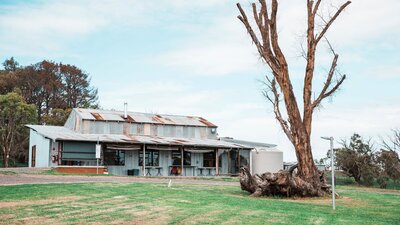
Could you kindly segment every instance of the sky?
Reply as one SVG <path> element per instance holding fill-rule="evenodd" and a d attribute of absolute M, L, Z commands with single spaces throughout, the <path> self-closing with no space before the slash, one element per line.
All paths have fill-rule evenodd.
<path fill-rule="evenodd" d="M 264 77 L 271 72 L 261 61 L 254 46 L 237 16 L 236 0 L 160 0 L 156 1 L 98 0 L 72 0 L 44 1 L 0 0 L 0 62 L 13 56 L 21 65 L 28 65 L 45 59 L 75 65 L 90 74 L 92 85 L 98 88 L 100 106 L 105 109 L 123 109 L 123 103 L 127 102 L 129 111 L 201 116 L 218 125 L 219 136 L 276 144 L 284 154 L 284 161 L 295 161 L 296 157 L 293 148 L 275 119 L 272 107 L 262 94 Z M 337 140 L 348 138 L 355 132 L 367 138 L 374 138 L 378 147 L 380 139 L 390 134 L 391 129 L 400 128 L 400 13 L 400 0 L 387 0 L 379 4 L 374 0 L 354 0 L 331 27 L 327 37 L 339 55 L 338 70 L 348 76 L 339 92 L 327 100 L 314 114 L 312 137 L 313 158 L 325 157 L 330 144 L 320 136 L 332 136 Z M 304 39 L 306 20 L 306 0 L 280 1 L 278 16 L 279 41 L 288 61 L 291 78 L 297 95 L 297 99 L 302 100 L 301 91 L 305 62 L 300 53 Z M 321 89 L 333 56 L 324 42 L 318 49 L 316 71 L 313 83 L 315 93 Z M 325 0 L 321 8 L 321 16 L 328 17 L 343 0 Z M 239 1 L 249 13 L 251 0 Z"/>

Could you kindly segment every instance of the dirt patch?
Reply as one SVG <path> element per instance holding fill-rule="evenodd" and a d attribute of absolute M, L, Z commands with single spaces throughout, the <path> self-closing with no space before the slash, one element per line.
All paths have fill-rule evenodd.
<path fill-rule="evenodd" d="M 311 223 L 314 224 L 322 224 L 326 222 L 326 220 L 322 218 L 311 218 L 309 221 L 311 225 Z"/>
<path fill-rule="evenodd" d="M 12 168 L 10 167 L 8 168 L 0 168 L 0 174 L 40 174 L 45 172 L 51 170 L 51 168 L 38 168 L 20 167 L 16 167 Z"/>
<path fill-rule="evenodd" d="M 167 213 L 161 212 L 156 212 L 158 213 L 152 212 L 141 211 L 137 211 L 132 214 L 138 217 L 130 221 L 123 221 L 115 223 L 112 224 L 168 224 L 171 218 Z"/>
<path fill-rule="evenodd" d="M 117 199 L 127 199 L 127 196 L 115 196 L 112 198 Z"/>
<path fill-rule="evenodd" d="M 128 221 L 124 221 L 117 224 L 168 224 L 171 218 L 168 207 L 163 207 L 155 206 L 151 204 L 142 204 L 146 208 L 142 209 L 134 209 L 126 210 L 126 213 L 135 216 L 136 218 L 132 220 Z"/>
<path fill-rule="evenodd" d="M 192 201 L 181 199 L 180 200 L 176 200 L 176 202 L 185 203 L 191 203 Z"/>
<path fill-rule="evenodd" d="M 239 182 L 228 182 L 217 180 L 206 180 L 194 179 L 190 177 L 176 177 L 170 178 L 164 177 L 152 177 L 148 178 L 140 177 L 129 177 L 107 176 L 102 176 L 66 175 L 50 175 L 32 174 L 18 173 L 14 174 L 0 175 L 0 185 L 7 185 L 30 184 L 38 184 L 61 183 L 86 183 L 90 182 L 103 183 L 160 183 L 167 185 L 170 179 L 172 182 L 173 186 L 180 184 L 205 185 L 235 186 L 239 187 Z"/>
<path fill-rule="evenodd" d="M 0 208 L 8 208 L 12 207 L 25 206 L 41 204 L 45 204 L 54 203 L 62 201 L 73 201 L 83 198 L 79 196 L 66 196 L 62 197 L 49 199 L 39 200 L 24 200 L 20 201 L 4 202 L 0 202 Z"/>
<path fill-rule="evenodd" d="M 400 190 L 386 189 L 375 188 L 367 187 L 357 187 L 357 191 L 368 192 L 378 193 L 385 194 L 395 194 L 400 195 Z"/>
<path fill-rule="evenodd" d="M 11 219 L 12 217 L 13 219 L 15 215 L 13 214 L 3 214 L 1 215 L 0 216 L 0 224 L 2 224 L 1 221 L 5 221 Z"/>
<path fill-rule="evenodd" d="M 83 220 L 81 221 L 86 221 L 84 220 L 88 217 L 95 216 L 100 219 L 102 215 L 106 215 L 114 212 L 117 210 L 114 208 L 107 208 L 109 209 L 94 210 L 86 211 L 82 213 L 78 213 L 80 214 L 73 217 L 75 218 L 79 218 Z"/>
<path fill-rule="evenodd" d="M 205 213 L 197 214 L 191 217 L 184 219 L 186 220 L 181 221 L 182 224 L 199 224 L 197 223 L 204 224 L 211 224 L 216 222 L 210 218 L 214 218 L 217 215 L 224 212 L 221 210 L 214 210 L 216 211 L 212 211 Z"/>
<path fill-rule="evenodd" d="M 248 216 L 255 216 L 265 214 L 266 212 L 262 210 L 241 210 L 240 213 L 241 215 Z M 284 214 L 276 213 L 271 213 L 271 212 L 267 214 L 271 216 L 272 217 L 280 217 L 285 216 Z"/>
<path fill-rule="evenodd" d="M 322 197 L 320 198 L 308 198 L 288 199 L 283 199 L 283 201 L 312 204 L 319 205 L 331 205 L 332 203 L 332 198 Z M 342 196 L 344 197 L 336 198 L 336 203 L 342 205 L 342 206 L 357 207 L 366 207 L 368 206 L 368 202 L 360 200 L 358 200 L 348 197 Z"/>
<path fill-rule="evenodd" d="M 57 220 L 46 217 L 42 216 L 44 217 L 34 216 L 36 217 L 28 217 L 20 219 L 19 219 L 12 221 L 12 224 L 47 224 L 63 224 L 58 221 Z"/>

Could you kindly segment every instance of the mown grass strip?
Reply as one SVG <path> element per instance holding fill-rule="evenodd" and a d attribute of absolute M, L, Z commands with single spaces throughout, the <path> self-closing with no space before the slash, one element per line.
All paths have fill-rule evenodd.
<path fill-rule="evenodd" d="M 237 187 L 204 185 L 174 185 L 169 189 L 165 184 L 135 183 L 126 184 L 110 183 L 82 183 L 80 184 L 52 184 L 5 186 L 0 187 L 0 204 L 16 203 L 11 207 L 0 207 L 0 223 L 23 223 L 30 218 L 44 218 L 50 223 L 100 223 L 105 224 L 117 221 L 119 223 L 137 223 L 148 222 L 160 224 L 263 224 L 376 224 L 396 224 L 400 219 L 400 192 L 396 191 L 388 192 L 380 192 L 375 189 L 337 186 L 342 199 L 338 199 L 337 210 L 332 212 L 329 198 L 307 199 L 299 199 L 297 200 L 267 197 L 259 198 L 251 198 Z M 19 201 L 24 201 L 24 205 L 18 205 Z"/>

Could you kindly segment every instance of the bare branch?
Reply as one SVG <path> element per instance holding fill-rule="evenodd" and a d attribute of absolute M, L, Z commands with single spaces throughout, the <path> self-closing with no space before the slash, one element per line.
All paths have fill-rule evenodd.
<path fill-rule="evenodd" d="M 331 44 L 328 39 L 325 36 L 324 38 L 326 41 L 331 52 L 333 53 L 334 57 L 325 83 L 322 90 L 317 98 L 312 104 L 312 109 L 313 109 L 319 105 L 323 99 L 333 94 L 339 87 L 343 82 L 346 77 L 346 75 L 342 75 L 336 83 L 336 84 L 332 89 L 328 91 L 328 89 L 331 85 L 332 79 L 336 71 L 337 63 L 339 55 L 335 52 Z"/>
<path fill-rule="evenodd" d="M 348 1 L 342 5 L 334 15 L 325 26 L 322 30 L 320 34 L 318 34 L 316 38 L 315 45 L 319 44 L 318 43 L 322 38 L 328 30 L 331 25 L 337 18 L 346 7 L 350 4 L 351 4 L 351 1 Z"/>
<path fill-rule="evenodd" d="M 315 14 L 316 15 L 320 4 L 322 0 L 317 0 L 316 4 L 315 5 L 312 13 L 314 16 L 315 18 Z"/>
<path fill-rule="evenodd" d="M 265 49 L 266 45 L 263 46 L 260 42 L 256 34 L 250 24 L 246 15 L 244 11 L 239 3 L 237 3 L 237 6 L 239 10 L 241 15 L 238 16 L 238 18 L 244 25 L 246 29 L 250 35 L 254 44 L 255 44 L 260 55 L 275 73 L 279 73 L 279 69 L 276 64 L 274 57 L 268 57 L 269 53 L 265 54 L 264 47 Z M 262 34 L 262 30 L 260 27 L 260 31 Z M 259 24 L 261 22 L 256 22 Z M 256 19 L 259 21 L 259 17 L 258 19 Z"/>
<path fill-rule="evenodd" d="M 264 96 L 272 103 L 274 107 L 274 111 L 276 118 L 280 124 L 284 132 L 287 136 L 292 143 L 293 141 L 292 134 L 290 130 L 288 122 L 284 119 L 280 111 L 280 107 L 279 104 L 280 100 L 280 96 L 278 90 L 276 86 L 276 81 L 274 77 L 272 80 L 267 77 L 269 76 L 266 76 L 268 83 L 265 83 L 269 90 L 273 93 L 274 97 L 274 99 L 273 99 L 269 96 L 267 92 L 264 92 Z"/>
<path fill-rule="evenodd" d="M 278 69 L 278 64 L 276 60 L 276 56 L 274 54 L 271 49 L 270 33 L 269 22 L 269 17 L 267 9 L 267 5 L 265 0 L 260 0 L 261 8 L 261 9 L 258 16 L 258 22 L 256 22 L 258 26 L 262 38 L 263 44 L 263 48 L 266 55 L 265 57 L 268 57 L 272 64 Z M 255 5 L 253 2 L 253 14 L 256 15 L 256 13 L 254 9 L 256 9 Z"/>
<path fill-rule="evenodd" d="M 257 25 L 259 26 L 257 27 L 261 27 L 260 20 L 261 17 L 258 16 L 257 11 L 256 4 L 254 3 L 252 3 L 253 14 L 254 20 L 255 20 Z"/>
<path fill-rule="evenodd" d="M 277 0 L 272 0 L 272 7 L 271 18 L 269 22 L 270 26 L 271 43 L 273 48 L 273 50 L 276 56 L 276 58 L 280 65 L 280 68 L 284 70 L 287 70 L 287 63 L 285 57 L 282 52 L 278 43 L 278 38 L 276 21 L 278 8 L 278 4 Z"/>
<path fill-rule="evenodd" d="M 400 129 L 393 129 L 392 132 L 393 132 L 393 136 L 388 136 L 388 139 L 390 140 L 387 141 L 383 139 L 382 140 L 382 145 L 386 150 L 393 151 L 399 151 L 400 149 Z"/>
<path fill-rule="evenodd" d="M 331 89 L 325 93 L 319 96 L 322 96 L 316 100 L 313 104 L 313 108 L 314 108 L 319 105 L 321 101 L 325 98 L 330 96 L 335 92 L 336 92 L 338 88 L 339 88 L 346 78 L 346 75 L 342 75 L 344 76 L 341 76 L 334 86 Z"/>
<path fill-rule="evenodd" d="M 256 19 L 256 23 L 260 25 L 259 29 L 261 34 L 263 43 L 261 45 L 260 41 L 249 22 L 244 11 L 239 3 L 237 4 L 240 14 L 238 17 L 240 21 L 244 24 L 253 41 L 256 45 L 260 55 L 268 65 L 270 67 L 282 93 L 286 108 L 288 112 L 289 122 L 297 125 L 297 129 L 301 129 L 297 133 L 303 132 L 301 126 L 301 117 L 295 97 L 289 74 L 287 63 L 278 43 L 278 38 L 276 21 L 277 17 L 278 4 L 277 0 L 272 0 L 271 14 L 269 18 L 267 7 L 266 0 L 260 0 L 261 8 L 259 13 Z M 254 9 L 257 10 L 257 8 L 253 6 L 253 10 L 252 15 L 254 15 Z M 264 20 L 264 23 L 260 22 Z"/>
<path fill-rule="evenodd" d="M 307 133 L 309 134 L 311 133 L 312 113 L 313 111 L 311 105 L 312 105 L 311 101 L 312 89 L 312 82 L 314 73 L 315 61 L 315 55 L 316 47 L 314 34 L 315 24 L 315 16 L 313 13 L 313 5 L 314 1 L 309 0 L 307 3 L 307 61 L 305 75 L 304 79 L 303 96 L 303 107 L 304 105 L 303 114 L 303 124 L 305 125 Z"/>

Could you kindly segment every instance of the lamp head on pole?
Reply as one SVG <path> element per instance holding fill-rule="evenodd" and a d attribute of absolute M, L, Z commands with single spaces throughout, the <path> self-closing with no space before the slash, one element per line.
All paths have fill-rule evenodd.
<path fill-rule="evenodd" d="M 329 140 L 332 141 L 333 139 L 333 137 L 320 137 L 325 140 Z"/>

